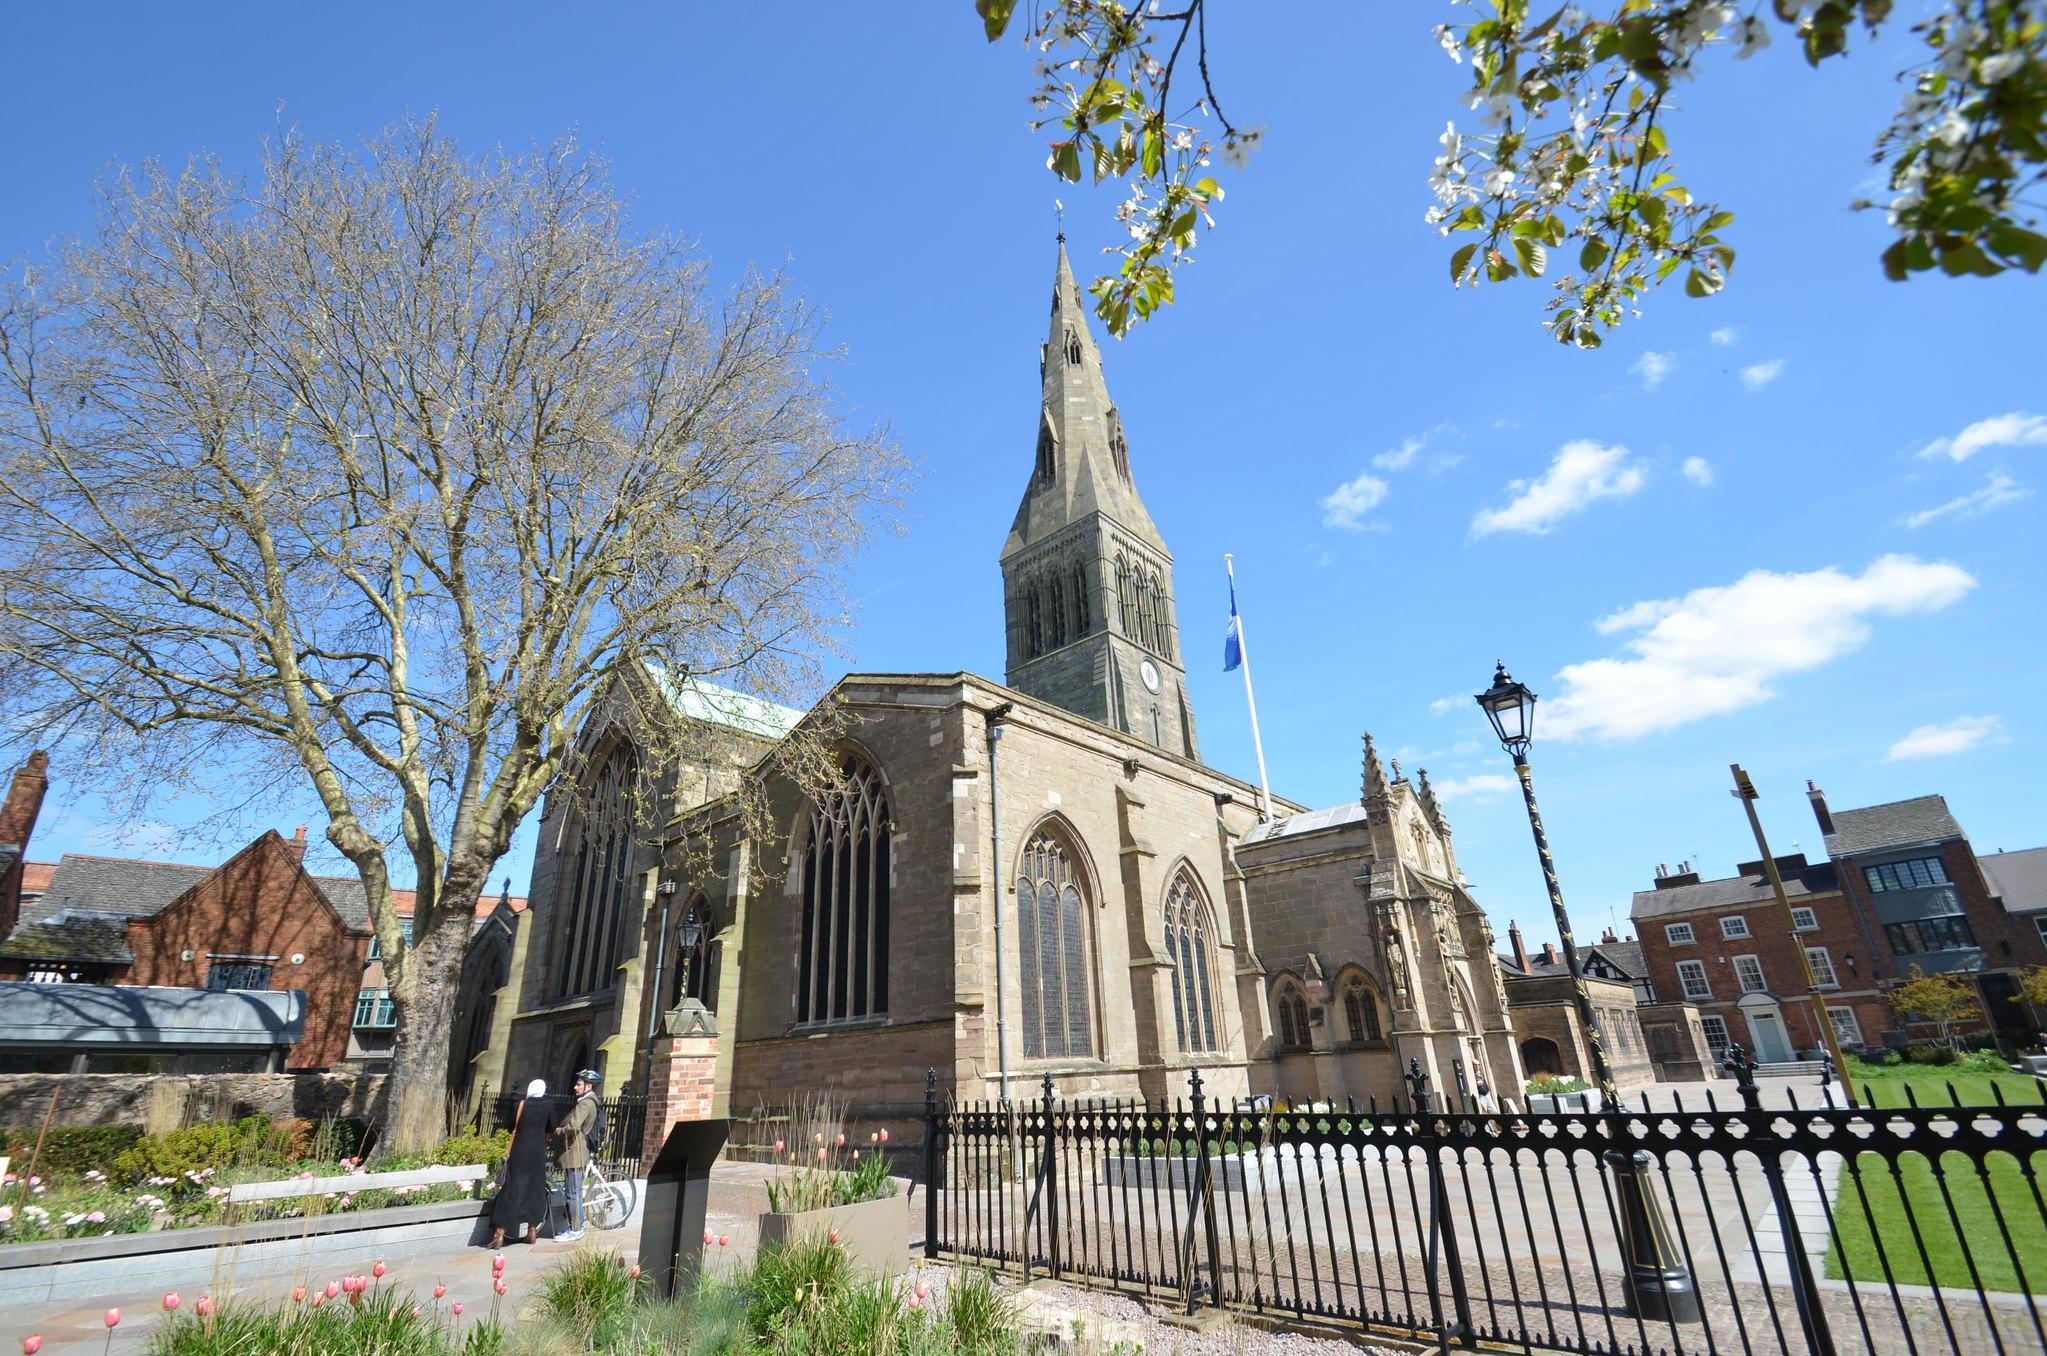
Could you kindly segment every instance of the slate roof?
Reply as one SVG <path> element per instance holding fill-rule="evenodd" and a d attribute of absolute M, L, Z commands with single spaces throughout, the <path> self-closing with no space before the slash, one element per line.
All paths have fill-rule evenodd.
<path fill-rule="evenodd" d="M 126 943 L 127 915 L 83 910 L 65 910 L 50 918 L 18 926 L 0 947 L 0 956 L 18 959 L 115 964 L 131 964 L 134 958 Z"/>
<path fill-rule="evenodd" d="M 1616 967 L 1632 977 L 1643 977 L 1648 973 L 1641 943 L 1637 941 L 1623 941 L 1611 943 L 1603 942 L 1596 948 Z"/>
<path fill-rule="evenodd" d="M 1992 892 L 2001 897 L 2005 910 L 2016 913 L 2047 910 L 2047 846 L 2021 851 L 1980 855 L 1978 861 Z"/>
<path fill-rule="evenodd" d="M 1611 966 L 1631 979 L 1643 977 L 1647 972 L 1640 942 L 1602 942 L 1580 949 L 1581 965 L 1588 964 L 1595 955 L 1602 956 Z M 1528 966 L 1522 968 L 1509 956 L 1497 957 L 1508 976 L 1544 977 L 1569 974 L 1568 966 L 1561 956 L 1553 963 L 1544 960 L 1540 952 L 1530 953 Z"/>
<path fill-rule="evenodd" d="M 1874 806 L 1830 812 L 1836 831 L 1825 835 L 1827 853 L 1834 859 L 1911 844 L 1964 837 L 1963 831 L 1949 811 L 1942 795 L 1928 795 Z"/>
<path fill-rule="evenodd" d="M 1265 822 L 1247 833 L 1243 841 L 1247 844 L 1298 836 L 1362 821 L 1368 813 L 1363 805 L 1354 801 L 1333 807 L 1305 812 Z"/>
<path fill-rule="evenodd" d="M 1774 895 L 1766 875 L 1759 871 L 1681 886 L 1635 892 L 1629 916 L 1639 924 L 1645 919 L 1717 908 L 1738 908 L 1773 902 Z M 1838 888 L 1834 864 L 1820 863 L 1782 874 L 1787 897 L 1795 903 L 1802 896 L 1832 892 Z"/>

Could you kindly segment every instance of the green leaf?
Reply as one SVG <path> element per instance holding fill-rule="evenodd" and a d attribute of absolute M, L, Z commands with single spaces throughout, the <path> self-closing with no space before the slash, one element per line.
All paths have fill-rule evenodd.
<path fill-rule="evenodd" d="M 2000 222 L 1991 227 L 1987 236 L 1989 244 L 2000 255 L 2016 260 L 2029 272 L 2038 272 L 2047 261 L 2047 237 L 2007 222 Z"/>
<path fill-rule="evenodd" d="M 1015 0 L 976 0 L 975 7 L 976 13 L 983 19 L 986 38 L 991 43 L 1000 39 L 1011 20 L 1015 7 Z"/>
<path fill-rule="evenodd" d="M 1530 277 L 1540 277 L 1546 269 L 1547 261 L 1547 253 L 1543 246 L 1530 238 L 1517 238 L 1513 243 L 1521 261 L 1523 269 Z"/>
<path fill-rule="evenodd" d="M 1597 269 L 1610 253 L 1609 247 L 1602 238 L 1595 237 L 1587 241 L 1581 250 L 1580 259 L 1580 267 L 1587 272 Z"/>
<path fill-rule="evenodd" d="M 1066 141 L 1055 146 L 1052 157 L 1052 167 L 1056 175 L 1062 179 L 1078 183 L 1081 177 L 1081 165 L 1078 143 L 1073 141 Z"/>
<path fill-rule="evenodd" d="M 1478 246 L 1478 242 L 1472 241 L 1458 248 L 1453 254 L 1450 265 L 1453 283 L 1459 282 L 1463 277 Z"/>
<path fill-rule="evenodd" d="M 1971 274 L 1979 276 L 1994 276 L 2004 268 L 1989 258 L 1981 248 L 1972 241 L 1965 240 L 1961 244 L 1941 250 L 1939 263 L 1942 271 L 1952 276 Z"/>
<path fill-rule="evenodd" d="M 1685 285 L 1686 295 L 1698 298 L 1711 297 L 1718 289 L 1718 284 L 1710 277 L 1698 269 L 1692 269 L 1688 273 Z"/>
<path fill-rule="evenodd" d="M 1906 262 L 1906 254 L 1907 240 L 1901 239 L 1895 241 L 1883 251 L 1881 258 L 1886 278 L 1894 282 L 1907 280 L 1908 268 Z"/>
<path fill-rule="evenodd" d="M 1667 210 L 1661 198 L 1650 196 L 1643 196 L 1636 201 L 1634 211 L 1644 222 L 1652 227 L 1663 226 L 1667 220 Z"/>
<path fill-rule="evenodd" d="M 1161 169 L 1163 154 L 1163 139 L 1156 130 L 1147 129 L 1142 138 L 1141 160 L 1144 174 L 1148 177 L 1157 175 Z"/>

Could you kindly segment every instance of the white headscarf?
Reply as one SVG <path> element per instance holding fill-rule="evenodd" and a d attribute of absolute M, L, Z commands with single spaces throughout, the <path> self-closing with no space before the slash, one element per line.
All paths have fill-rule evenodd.
<path fill-rule="evenodd" d="M 528 1084 L 525 1095 L 529 1098 L 544 1097 L 547 1092 L 545 1081 L 541 1079 L 534 1079 Z"/>

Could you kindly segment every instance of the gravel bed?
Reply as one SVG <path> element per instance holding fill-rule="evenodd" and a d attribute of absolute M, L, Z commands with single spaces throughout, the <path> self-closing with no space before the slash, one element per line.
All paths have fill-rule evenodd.
<path fill-rule="evenodd" d="M 1402 1356 L 1396 1350 L 1335 1338 L 1269 1332 L 1233 1322 L 1202 1331 L 1168 1325 L 1147 1305 L 1125 1294 L 1064 1284 L 1048 1289 L 1023 1289 L 1012 1278 L 996 1273 L 997 1287 L 1018 1306 L 1026 1331 L 1055 1335 L 1059 1339 L 1036 1349 L 1092 1356 L 1226 1356 L 1352 1356 L 1361 1351 L 1374 1356 Z M 930 1264 L 914 1269 L 908 1279 L 930 1283 L 933 1301 L 942 1300 L 946 1287 L 961 1271 L 949 1264 Z"/>

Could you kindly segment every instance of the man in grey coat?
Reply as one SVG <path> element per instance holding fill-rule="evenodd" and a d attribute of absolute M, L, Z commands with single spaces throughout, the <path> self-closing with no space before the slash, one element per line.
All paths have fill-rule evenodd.
<path fill-rule="evenodd" d="M 576 1073 L 572 1087 L 577 1100 L 557 1132 L 564 1140 L 559 1161 L 564 1173 L 569 1230 L 556 1236 L 559 1241 L 576 1241 L 582 1238 L 584 1220 L 583 1195 L 585 1172 L 591 1158 L 589 1136 L 597 1121 L 599 1110 L 596 1092 L 601 1076 L 594 1070 L 585 1069 Z"/>

